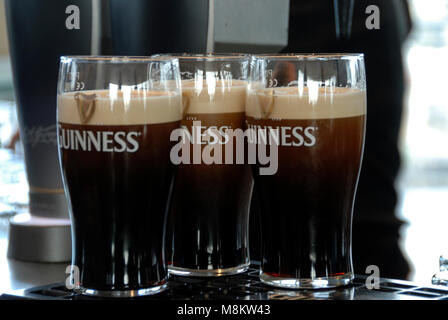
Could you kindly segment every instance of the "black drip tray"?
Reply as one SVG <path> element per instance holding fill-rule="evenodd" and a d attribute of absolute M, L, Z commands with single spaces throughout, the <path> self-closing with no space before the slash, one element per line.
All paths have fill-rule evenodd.
<path fill-rule="evenodd" d="M 176 276 L 171 276 L 168 283 L 168 289 L 159 294 L 145 297 L 133 298 L 134 299 L 163 300 L 329 300 L 436 300 L 448 300 L 448 287 L 434 286 L 423 287 L 407 281 L 387 279 L 381 279 L 379 289 L 373 289 L 369 290 L 366 286 L 366 276 L 356 276 L 352 285 L 335 289 L 309 290 L 291 290 L 274 288 L 260 283 L 258 275 L 258 265 L 252 265 L 247 272 L 239 275 L 214 278 L 188 278 Z M 63 283 L 49 285 L 14 291 L 10 293 L 1 295 L 0 299 L 28 299 L 61 300 L 95 300 L 100 298 L 85 296 L 67 289 Z"/>

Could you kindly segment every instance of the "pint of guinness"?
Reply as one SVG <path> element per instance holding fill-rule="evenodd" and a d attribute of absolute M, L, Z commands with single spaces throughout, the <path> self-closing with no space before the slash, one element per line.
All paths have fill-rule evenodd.
<path fill-rule="evenodd" d="M 244 272 L 249 265 L 248 220 L 253 181 L 250 166 L 243 161 L 237 161 L 239 154 L 232 133 L 245 128 L 245 110 L 249 57 L 244 55 L 178 55 L 182 80 L 183 104 L 184 108 L 182 122 L 186 147 L 183 151 L 183 160 L 179 165 L 176 178 L 171 209 L 167 225 L 167 246 L 168 268 L 171 274 L 186 276 L 222 276 Z M 191 156 L 185 158 L 186 151 Z M 242 147 L 239 153 L 245 153 Z"/>
<path fill-rule="evenodd" d="M 153 294 L 162 291 L 166 286 L 167 273 L 163 249 L 165 216 L 169 202 L 174 167 L 170 160 L 170 133 L 179 127 L 182 107 L 179 76 L 177 59 L 163 58 L 156 59 L 132 57 L 62 57 L 61 62 L 58 95 L 58 143 L 64 186 L 70 209 L 73 250 L 72 265 L 80 272 L 71 274 L 79 278 L 73 282 L 82 293 L 89 295 L 124 297 Z"/>
<path fill-rule="evenodd" d="M 255 187 L 259 195 L 262 245 L 261 280 L 270 285 L 287 288 L 328 288 L 349 284 L 353 277 L 351 250 L 351 227 L 353 206 L 363 151 L 366 114 L 365 72 L 362 54 L 344 55 L 311 55 L 255 56 L 252 61 L 246 110 L 246 120 L 249 128 L 253 133 L 249 143 L 262 144 L 276 144 L 278 148 L 278 171 L 273 175 L 259 175 L 258 162 L 254 167 Z"/>

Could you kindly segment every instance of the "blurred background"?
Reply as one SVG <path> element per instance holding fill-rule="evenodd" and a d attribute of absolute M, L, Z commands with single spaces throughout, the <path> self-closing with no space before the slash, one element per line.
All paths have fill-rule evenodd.
<path fill-rule="evenodd" d="M 408 223 L 402 230 L 402 246 L 409 258 L 413 269 L 411 280 L 428 282 L 431 274 L 438 269 L 438 256 L 443 252 L 448 252 L 448 102 L 446 96 L 446 78 L 448 71 L 448 0 L 409 0 L 414 27 L 405 45 L 403 52 L 407 68 L 407 95 L 402 127 L 400 146 L 403 159 L 403 164 L 398 185 L 400 203 L 397 213 Z"/>
<path fill-rule="evenodd" d="M 403 52 L 406 68 L 406 77 L 407 93 L 400 140 L 402 164 L 397 185 L 399 193 L 399 204 L 397 208 L 397 215 L 406 222 L 402 230 L 401 246 L 411 265 L 409 280 L 430 284 L 432 275 L 438 270 L 438 257 L 448 249 L 448 105 L 446 76 L 448 72 L 448 0 L 408 0 L 413 22 L 413 29 L 404 46 Z M 17 128 L 12 79 L 8 49 L 4 5 L 4 1 L 0 0 L 0 241 L 6 241 L 4 234 L 7 230 L 7 219 L 11 212 L 16 212 L 27 203 L 28 187 L 25 176 L 20 143 L 11 151 L 5 149 Z"/>
<path fill-rule="evenodd" d="M 13 81 L 12 76 L 8 46 L 5 14 L 4 1 L 0 0 L 0 241 L 7 241 L 3 236 L 7 229 L 8 223 L 7 219 L 12 214 L 25 209 L 28 202 L 28 185 L 26 177 L 23 159 L 23 151 L 20 142 L 16 144 L 13 151 L 7 148 L 17 136 L 14 137 L 18 129 L 18 125 L 14 99 Z"/>
<path fill-rule="evenodd" d="M 7 235 L 9 223 L 9 218 L 14 214 L 25 208 L 28 202 L 28 185 L 26 177 L 23 157 L 20 142 L 15 150 L 6 149 L 18 127 L 14 98 L 13 84 L 8 47 L 4 1 L 0 0 L 0 255 L 5 257 L 7 250 Z M 6 277 L 10 277 L 10 270 L 8 264 L 4 263 L 0 263 L 0 274 Z M 0 282 L 0 290 L 9 285 L 3 279 Z"/>

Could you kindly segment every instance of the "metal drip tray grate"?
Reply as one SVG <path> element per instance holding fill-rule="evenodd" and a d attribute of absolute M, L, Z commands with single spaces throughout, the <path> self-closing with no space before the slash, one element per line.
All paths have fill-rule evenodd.
<path fill-rule="evenodd" d="M 167 290 L 155 296 L 142 297 L 133 299 L 166 300 L 329 300 L 448 300 L 448 287 L 434 286 L 420 286 L 408 281 L 381 279 L 380 288 L 370 290 L 365 286 L 366 276 L 356 276 L 352 285 L 340 288 L 327 290 L 295 290 L 277 289 L 260 283 L 257 265 L 253 265 L 247 272 L 239 275 L 216 278 L 189 278 L 174 276 L 170 277 Z M 84 296 L 67 289 L 63 283 L 49 285 L 14 291 L 0 295 L 0 299 L 20 299 L 93 300 L 98 298 Z"/>

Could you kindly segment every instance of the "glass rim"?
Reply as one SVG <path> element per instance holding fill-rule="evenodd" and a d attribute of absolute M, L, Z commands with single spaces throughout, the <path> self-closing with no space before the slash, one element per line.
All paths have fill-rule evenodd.
<path fill-rule="evenodd" d="M 212 61 L 217 60 L 215 61 L 228 60 L 246 60 L 250 59 L 252 55 L 248 53 L 218 53 L 212 52 L 196 53 L 181 52 L 177 53 L 162 53 L 153 55 L 150 57 L 161 57 L 165 56 L 170 57 L 181 59 L 196 61 Z"/>
<path fill-rule="evenodd" d="M 357 59 L 361 60 L 364 59 L 364 53 L 280 53 L 276 54 L 269 53 L 265 54 L 251 54 L 252 59 L 269 60 L 280 60 L 303 61 L 314 61 L 312 60 L 320 61 L 343 60 L 348 60 Z"/>
<path fill-rule="evenodd" d="M 173 61 L 177 59 L 176 57 L 164 56 L 157 57 L 149 56 L 125 56 L 103 55 L 64 55 L 60 57 L 60 63 L 69 63 L 74 61 L 78 62 L 91 63 L 97 62 L 112 63 L 124 63 L 128 62 L 139 63 L 164 62 Z"/>

